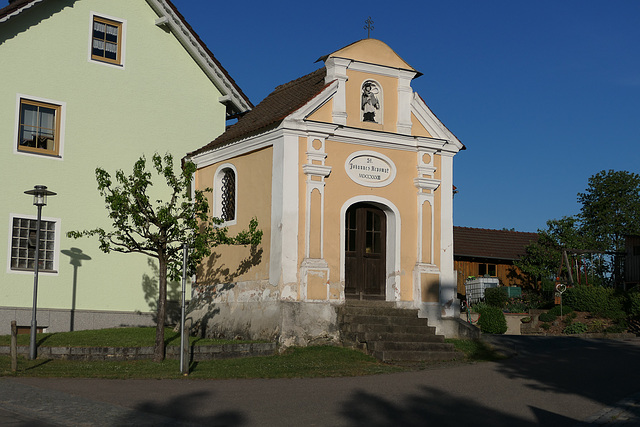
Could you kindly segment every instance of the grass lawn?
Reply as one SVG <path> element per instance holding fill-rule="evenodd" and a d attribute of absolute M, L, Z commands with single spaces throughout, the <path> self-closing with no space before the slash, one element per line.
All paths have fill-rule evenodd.
<path fill-rule="evenodd" d="M 400 366 L 383 363 L 361 352 L 341 347 L 318 346 L 302 348 L 291 348 L 279 355 L 195 362 L 191 364 L 189 378 L 216 379 L 247 378 L 289 378 L 355 376 L 390 373 L 441 366 L 437 363 L 426 363 L 409 366 Z M 10 371 L 10 357 L 0 355 L 0 376 L 39 377 L 71 377 L 124 379 L 139 378 L 181 378 L 178 360 L 166 360 L 161 363 L 155 363 L 150 360 L 134 361 L 75 361 L 44 359 L 30 360 L 18 357 L 18 371 L 14 373 Z M 152 346 L 155 338 L 155 328 L 120 328 L 102 330 L 47 334 L 38 334 L 38 341 L 40 346 Z M 499 358 L 492 350 L 482 343 L 463 340 L 448 340 L 467 355 L 465 361 L 480 361 L 495 360 Z M 239 341 L 217 340 L 207 340 L 191 337 L 191 344 L 196 345 L 225 344 Z M 179 345 L 180 335 L 167 328 L 164 341 L 169 345 Z M 20 335 L 18 345 L 29 345 L 29 335 Z M 10 336 L 0 336 L 0 345 L 9 345 Z"/>

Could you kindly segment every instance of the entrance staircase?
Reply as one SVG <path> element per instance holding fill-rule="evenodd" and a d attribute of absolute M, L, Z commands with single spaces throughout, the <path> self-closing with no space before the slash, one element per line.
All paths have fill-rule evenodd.
<path fill-rule="evenodd" d="M 428 325 L 428 318 L 418 318 L 418 310 L 396 308 L 393 302 L 348 300 L 338 309 L 338 318 L 343 345 L 356 347 L 366 351 L 380 360 L 386 362 L 412 362 L 454 360 L 462 357 L 462 353 L 457 352 L 452 344 L 444 343 L 444 336 L 436 335 L 434 327 Z"/>

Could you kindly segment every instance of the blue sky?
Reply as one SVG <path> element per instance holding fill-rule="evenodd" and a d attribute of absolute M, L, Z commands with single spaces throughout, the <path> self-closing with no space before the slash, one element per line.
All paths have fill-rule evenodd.
<path fill-rule="evenodd" d="M 454 224 L 460 226 L 528 231 L 544 228 L 547 220 L 578 213 L 577 193 L 585 190 L 588 178 L 602 169 L 640 171 L 640 132 L 640 0 L 539 0 L 534 2 L 515 0 L 488 1 L 466 0 L 440 1 L 346 1 L 339 3 L 287 1 L 214 2 L 210 0 L 176 0 L 172 1 L 255 105 L 277 86 L 311 72 L 322 64 L 314 62 L 320 57 L 367 36 L 363 23 L 370 15 L 374 22 L 372 36 L 385 42 L 423 75 L 411 84 L 440 119 L 468 147 L 454 158 L 454 184 L 460 189 L 454 200 Z"/>

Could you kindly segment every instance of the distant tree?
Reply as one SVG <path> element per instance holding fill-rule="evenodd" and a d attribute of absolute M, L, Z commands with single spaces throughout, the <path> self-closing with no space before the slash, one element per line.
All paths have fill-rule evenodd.
<path fill-rule="evenodd" d="M 562 258 L 562 249 L 589 249 L 592 244 L 590 239 L 584 235 L 580 227 L 577 218 L 569 216 L 556 220 L 548 220 L 546 230 L 538 230 L 538 240 L 527 247 L 525 255 L 519 260 L 515 262 L 516 266 L 529 276 L 542 279 L 552 279 L 556 277 Z"/>
<path fill-rule="evenodd" d="M 625 235 L 634 234 L 640 234 L 640 175 L 625 171 L 603 170 L 589 178 L 587 187 L 584 193 L 578 193 L 577 199 L 582 205 L 579 217 L 583 231 L 594 239 L 601 250 L 618 251 L 623 249 Z"/>
<path fill-rule="evenodd" d="M 211 254 L 211 249 L 221 244 L 258 245 L 262 236 L 256 218 L 250 221 L 249 228 L 232 237 L 228 235 L 227 228 L 219 226 L 223 221 L 209 216 L 209 204 L 203 192 L 198 191 L 190 198 L 191 183 L 196 167 L 192 162 L 186 162 L 179 176 L 174 173 L 173 157 L 169 154 L 162 156 L 155 154 L 152 158 L 153 168 L 158 176 L 163 177 L 170 191 L 168 201 L 157 200 L 152 202 L 147 191 L 153 185 L 151 172 L 146 169 L 146 160 L 144 156 L 135 162 L 132 174 L 127 176 L 121 169 L 116 172 L 114 184 L 109 173 L 100 167 L 95 170 L 99 193 L 104 197 L 109 217 L 112 221 L 112 230 L 108 231 L 102 228 L 68 232 L 67 237 L 97 236 L 102 252 L 140 253 L 157 259 L 159 276 L 157 310 L 157 324 L 154 354 L 154 361 L 161 361 L 165 358 L 164 331 L 166 317 L 167 277 L 176 280 L 180 279 L 182 267 L 182 248 L 184 243 L 189 244 L 190 252 L 188 270 L 191 275 L 201 259 Z"/>

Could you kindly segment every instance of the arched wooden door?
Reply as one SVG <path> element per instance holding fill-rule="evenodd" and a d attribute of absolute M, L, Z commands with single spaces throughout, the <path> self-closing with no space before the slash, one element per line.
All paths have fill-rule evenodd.
<path fill-rule="evenodd" d="M 385 299 L 386 253 L 386 215 L 382 210 L 372 205 L 361 203 L 352 205 L 347 211 L 345 223 L 345 297 L 352 299 Z"/>

